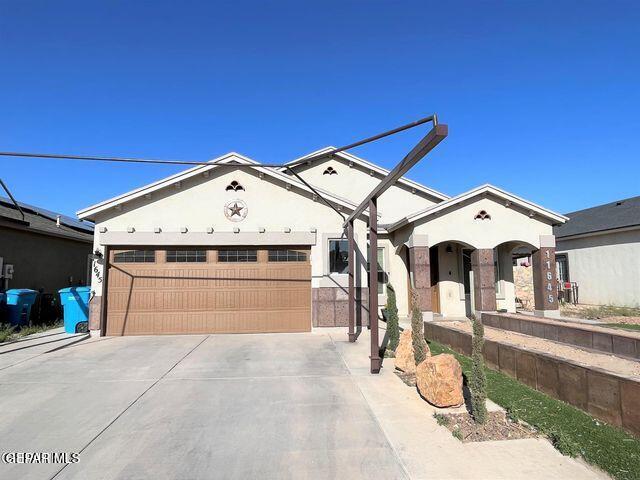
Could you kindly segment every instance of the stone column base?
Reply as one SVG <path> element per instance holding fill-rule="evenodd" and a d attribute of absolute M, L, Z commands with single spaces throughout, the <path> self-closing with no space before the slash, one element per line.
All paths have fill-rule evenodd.
<path fill-rule="evenodd" d="M 560 311 L 558 310 L 534 310 L 534 316 L 550 318 L 560 318 Z"/>

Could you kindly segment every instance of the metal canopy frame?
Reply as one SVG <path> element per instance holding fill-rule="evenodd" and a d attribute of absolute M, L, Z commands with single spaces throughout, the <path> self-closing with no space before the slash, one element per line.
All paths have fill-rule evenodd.
<path fill-rule="evenodd" d="M 244 169 L 265 168 L 283 168 L 301 182 L 326 204 L 341 216 L 348 240 L 348 278 L 349 300 L 348 337 L 350 342 L 354 342 L 358 339 L 355 330 L 355 255 L 354 220 L 368 209 L 369 251 L 369 323 L 371 342 L 370 369 L 371 373 L 379 373 L 382 361 L 379 354 L 378 300 L 377 295 L 377 239 L 378 235 L 377 212 L 377 199 L 410 169 L 448 136 L 448 125 L 438 123 L 437 115 L 433 114 L 418 120 L 350 144 L 283 164 L 249 164 L 236 162 L 218 163 L 196 161 L 129 158 L 0 151 L 0 156 L 108 162 L 202 166 L 226 167 Z M 432 128 L 404 158 L 381 181 L 362 201 L 347 218 L 329 201 L 294 170 L 296 166 L 334 155 L 427 123 L 432 123 Z"/>
<path fill-rule="evenodd" d="M 350 342 L 355 342 L 357 338 L 355 330 L 355 269 L 354 260 L 355 256 L 354 223 L 355 219 L 368 208 L 369 213 L 368 218 L 369 242 L 368 254 L 369 262 L 369 299 L 370 357 L 370 373 L 378 374 L 383 363 L 380 356 L 377 281 L 378 266 L 377 261 L 378 235 L 377 212 L 377 199 L 410 169 L 448 136 L 448 126 L 444 124 L 438 124 L 434 114 L 433 127 L 381 182 L 369 193 L 343 223 L 348 238 L 349 258 L 348 294 L 349 298 L 348 337 Z"/>

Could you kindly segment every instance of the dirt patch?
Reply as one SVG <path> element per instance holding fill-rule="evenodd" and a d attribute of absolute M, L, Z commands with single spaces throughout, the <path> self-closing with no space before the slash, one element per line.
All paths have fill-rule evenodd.
<path fill-rule="evenodd" d="M 539 433 L 531 427 L 509 419 L 505 416 L 504 412 L 488 412 L 486 424 L 481 425 L 477 424 L 469 413 L 451 414 L 445 415 L 435 414 L 437 422 L 449 429 L 455 437 L 459 439 L 463 442 L 476 442 L 498 440 L 509 440 L 538 437 Z"/>
<path fill-rule="evenodd" d="M 636 308 L 628 307 L 600 306 L 590 305 L 574 305 L 568 304 L 561 306 L 561 315 L 569 317 L 596 320 L 608 323 L 623 323 L 640 325 L 640 309 Z"/>
<path fill-rule="evenodd" d="M 497 329 L 485 326 L 485 338 L 497 342 L 522 348 L 528 350 L 554 355 L 561 358 L 602 369 L 625 376 L 640 378 L 640 362 L 629 360 L 610 354 L 593 352 L 540 338 L 514 332 Z M 468 333 L 472 333 L 472 327 L 470 321 L 455 321 L 443 323 L 443 325 Z"/>

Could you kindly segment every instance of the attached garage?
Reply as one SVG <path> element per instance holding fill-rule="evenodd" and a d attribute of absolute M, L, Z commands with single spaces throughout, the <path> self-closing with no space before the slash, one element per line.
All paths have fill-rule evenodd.
<path fill-rule="evenodd" d="M 206 248 L 182 247 L 115 247 L 110 249 L 108 274 L 105 335 L 114 335 L 298 332 L 311 331 L 311 268 L 309 247 L 254 247 Z"/>

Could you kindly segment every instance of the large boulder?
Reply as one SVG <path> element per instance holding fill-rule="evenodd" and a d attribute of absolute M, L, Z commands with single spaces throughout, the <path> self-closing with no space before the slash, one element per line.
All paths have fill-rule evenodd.
<path fill-rule="evenodd" d="M 398 347 L 396 348 L 394 361 L 395 363 L 395 368 L 404 372 L 412 374 L 416 372 L 416 368 L 412 340 L 412 331 L 408 329 L 404 329 L 400 336 Z M 429 357 L 430 352 L 427 344 L 426 347 L 426 353 Z"/>
<path fill-rule="evenodd" d="M 430 403 L 438 407 L 456 407 L 464 404 L 462 370 L 460 365 L 453 355 L 449 354 L 442 354 L 430 357 L 417 366 L 416 371 L 416 385 L 421 395 Z"/>

